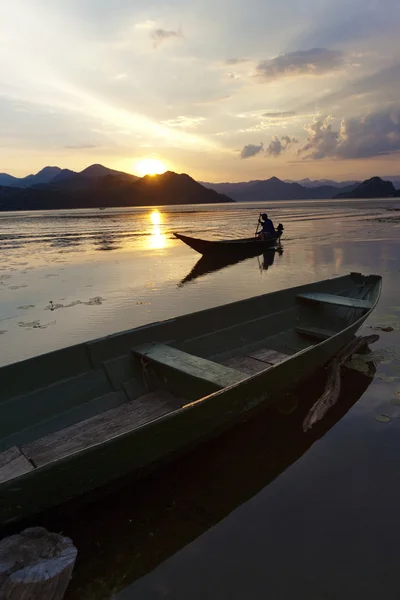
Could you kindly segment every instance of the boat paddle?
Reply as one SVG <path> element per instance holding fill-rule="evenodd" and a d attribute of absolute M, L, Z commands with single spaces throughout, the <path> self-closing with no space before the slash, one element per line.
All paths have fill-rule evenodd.
<path fill-rule="evenodd" d="M 256 231 L 255 233 L 255 237 L 257 237 L 259 225 L 260 225 L 260 218 L 262 213 L 260 213 L 259 216 L 257 223 Z"/>

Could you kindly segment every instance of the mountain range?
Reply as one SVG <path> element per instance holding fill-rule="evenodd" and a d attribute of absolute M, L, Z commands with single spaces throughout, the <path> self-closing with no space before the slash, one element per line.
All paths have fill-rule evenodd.
<path fill-rule="evenodd" d="M 363 182 L 332 182 L 329 184 L 313 185 L 309 187 L 296 182 L 283 181 L 274 176 L 266 180 L 260 180 L 236 183 L 201 183 L 206 187 L 227 195 L 237 201 L 260 201 L 293 200 L 330 199 L 338 197 L 339 192 L 341 197 L 351 197 L 350 194 Z M 386 197 L 388 194 L 384 192 L 388 189 L 384 185 L 382 188 L 382 197 Z M 383 184 L 392 182 L 385 182 L 379 178 L 374 178 L 380 180 Z M 379 196 L 363 196 L 366 197 L 380 197 Z M 393 178 L 399 180 L 400 184 L 400 178 Z"/>
<path fill-rule="evenodd" d="M 0 186 L 0 210 L 39 210 L 128 206 L 165 205 L 180 204 L 234 202 L 231 198 L 203 186 L 185 174 L 166 172 L 162 175 L 139 177 L 107 168 L 101 165 L 92 165 L 80 173 L 48 166 L 37 174 L 22 178 L 19 185 Z"/>
<path fill-rule="evenodd" d="M 225 194 L 237 201 L 257 201 L 311 199 L 326 199 L 333 198 L 338 192 L 338 188 L 333 186 L 323 185 L 312 188 L 306 187 L 297 183 L 288 183 L 275 177 L 264 180 L 252 181 L 244 183 L 230 183 L 212 184 L 204 183 L 203 185 L 220 193 Z M 354 185 L 342 188 L 343 191 L 351 191 L 354 187 Z"/>
<path fill-rule="evenodd" d="M 304 183 L 289 181 L 283 181 L 275 177 L 264 180 L 234 183 L 213 183 L 197 182 L 186 174 L 179 174 L 169 171 L 161 175 L 139 177 L 124 172 L 111 169 L 98 164 L 94 164 L 79 172 L 52 166 L 46 167 L 37 173 L 23 178 L 18 178 L 5 174 L 0 174 L 0 210 L 18 210 L 87 208 L 119 206 L 133 206 L 187 204 L 245 201 L 305 200 L 316 199 L 347 198 L 372 198 L 400 196 L 391 182 L 375 177 L 363 182 L 350 181 L 338 182 L 331 180 L 300 180 Z M 400 177 L 393 177 L 393 181 L 400 183 Z"/>

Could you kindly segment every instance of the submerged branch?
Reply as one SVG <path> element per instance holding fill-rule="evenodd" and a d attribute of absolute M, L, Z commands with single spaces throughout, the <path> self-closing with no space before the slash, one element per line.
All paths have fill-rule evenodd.
<path fill-rule="evenodd" d="M 322 419 L 327 412 L 337 401 L 340 395 L 341 383 L 341 369 L 345 362 L 354 354 L 379 339 L 379 335 L 370 335 L 372 336 L 357 337 L 346 345 L 331 361 L 328 365 L 328 377 L 323 394 L 319 398 L 312 407 L 306 417 L 303 423 L 303 431 L 307 431 L 313 427 L 316 423 Z"/>

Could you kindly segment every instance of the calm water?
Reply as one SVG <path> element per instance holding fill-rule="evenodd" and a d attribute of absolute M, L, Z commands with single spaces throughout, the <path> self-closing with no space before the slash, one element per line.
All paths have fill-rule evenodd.
<path fill-rule="evenodd" d="M 221 235 L 228 237 L 246 237 L 254 231 L 261 205 L 247 204 L 161 208 L 157 211 L 138 209 L 94 210 L 21 213 L 0 213 L 0 365 L 5 364 L 64 346 L 147 323 L 258 294 L 355 270 L 385 271 L 393 266 L 394 248 L 400 236 L 400 222 L 396 222 L 396 201 L 377 202 L 281 202 L 267 207 L 274 220 L 285 224 L 283 254 L 265 260 L 267 269 L 262 269 L 262 259 L 255 258 L 180 285 L 200 256 L 171 236 L 173 230 L 211 238 Z"/>
<path fill-rule="evenodd" d="M 253 259 L 203 274 L 196 253 L 171 237 L 172 230 L 208 237 L 246 237 L 254 228 L 261 205 L 201 206 L 153 210 L 120 210 L 0 214 L 0 331 L 0 364 L 4 364 L 46 351 L 141 324 L 259 294 L 352 271 L 383 275 L 383 298 L 362 333 L 372 333 L 371 327 L 390 326 L 394 331 L 379 332 L 380 340 L 373 345 L 375 368 L 373 379 L 353 370 L 345 375 L 340 401 L 317 428 L 303 435 L 301 421 L 324 385 L 319 377 L 297 393 L 298 408 L 288 415 L 285 407 L 275 408 L 154 474 L 137 485 L 130 485 L 93 504 L 47 515 L 34 522 L 71 536 L 79 549 L 79 560 L 66 600 L 200 599 L 237 600 L 245 598 L 283 600 L 294 598 L 315 599 L 398 598 L 400 504 L 400 298 L 400 203 L 393 200 L 374 201 L 282 202 L 267 207 L 272 218 L 286 226 L 282 253 Z"/>

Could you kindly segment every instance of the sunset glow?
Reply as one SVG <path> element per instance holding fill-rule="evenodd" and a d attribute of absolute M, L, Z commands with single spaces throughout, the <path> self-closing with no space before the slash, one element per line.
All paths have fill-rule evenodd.
<path fill-rule="evenodd" d="M 398 30 L 400 3 L 395 0 L 367 3 L 357 0 L 335 3 L 319 0 L 304 3 L 252 0 L 248 3 L 231 0 L 227 19 L 227 3 L 203 1 L 184 4 L 180 1 L 143 3 L 138 0 L 111 2 L 104 0 L 36 2 L 29 0 L 5 1 L 0 24 L 0 38 L 3 42 L 0 71 L 3 92 L 0 98 L 0 126 L 3 134 L 0 149 L 1 172 L 17 177 L 35 174 L 48 164 L 78 172 L 95 163 L 143 177 L 170 172 L 186 173 L 199 182 L 240 182 L 266 179 L 273 176 L 290 181 L 315 180 L 360 181 L 374 176 L 397 176 L 400 147 L 400 48 Z"/>
<path fill-rule="evenodd" d="M 161 223 L 161 215 L 159 211 L 157 210 L 155 210 L 151 213 L 150 218 L 153 225 L 160 225 Z"/>
<path fill-rule="evenodd" d="M 142 177 L 146 175 L 153 175 L 160 174 L 164 173 L 167 169 L 166 165 L 162 161 L 158 159 L 154 159 L 150 158 L 151 159 L 145 159 L 141 160 L 135 165 L 134 170 L 135 174 Z"/>

